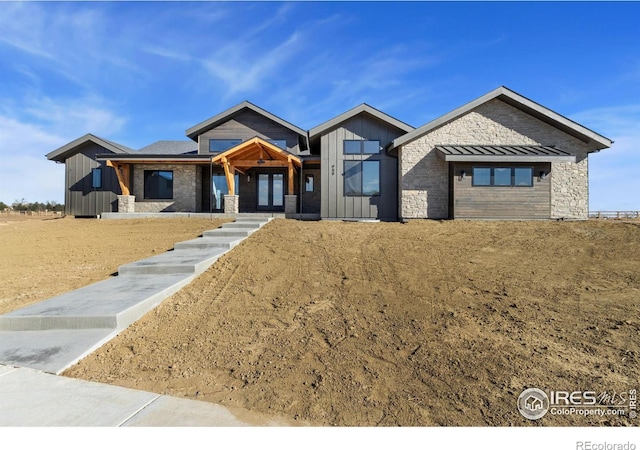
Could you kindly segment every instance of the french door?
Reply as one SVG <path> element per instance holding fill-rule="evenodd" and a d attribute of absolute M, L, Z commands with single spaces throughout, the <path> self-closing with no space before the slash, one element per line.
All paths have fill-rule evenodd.
<path fill-rule="evenodd" d="M 257 209 L 262 210 L 276 211 L 284 209 L 284 174 L 280 173 L 258 173 L 257 184 Z"/>

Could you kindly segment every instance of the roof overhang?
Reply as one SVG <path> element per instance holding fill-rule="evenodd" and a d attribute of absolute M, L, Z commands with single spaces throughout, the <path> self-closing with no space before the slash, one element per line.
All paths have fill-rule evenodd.
<path fill-rule="evenodd" d="M 118 155 L 127 154 L 134 150 L 132 150 L 126 147 L 91 134 L 87 134 L 47 154 L 46 157 L 50 160 L 58 162 L 64 162 L 66 158 L 78 152 L 82 146 L 88 143 L 93 143 L 100 146 L 106 150 Z"/>
<path fill-rule="evenodd" d="M 310 140 L 328 130 L 337 126 L 349 119 L 360 114 L 365 113 L 370 115 L 406 133 L 414 130 L 415 128 L 367 104 L 363 103 L 311 129 L 309 132 Z"/>
<path fill-rule="evenodd" d="M 609 148 L 613 144 L 612 140 L 601 135 L 509 89 L 502 86 L 444 115 L 406 134 L 395 139 L 389 149 L 394 149 L 421 137 L 469 112 L 479 106 L 494 99 L 498 99 L 582 141 L 593 146 L 593 151 Z"/>
<path fill-rule="evenodd" d="M 247 109 L 255 112 L 263 116 L 296 133 L 300 136 L 306 139 L 307 135 L 306 131 L 247 101 L 243 101 L 243 102 L 225 111 L 202 122 L 186 130 L 186 136 L 195 141 L 197 141 L 199 135 L 231 119 L 243 110 Z"/>
<path fill-rule="evenodd" d="M 538 162 L 576 162 L 576 156 L 555 147 L 545 146 L 505 146 L 457 145 L 449 145 L 445 146 L 436 146 L 435 148 L 439 157 L 448 162 L 519 162 L 523 163 Z"/>
<path fill-rule="evenodd" d="M 129 164 L 136 163 L 175 163 L 179 164 L 200 163 L 206 163 L 211 161 L 212 157 L 209 155 L 159 155 L 147 154 L 143 155 L 131 154 L 122 154 L 118 155 L 108 154 L 100 154 L 95 157 L 99 161 L 108 161 L 125 163 Z"/>

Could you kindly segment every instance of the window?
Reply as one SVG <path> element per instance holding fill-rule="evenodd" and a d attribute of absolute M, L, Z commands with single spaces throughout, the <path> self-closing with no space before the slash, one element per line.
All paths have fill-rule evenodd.
<path fill-rule="evenodd" d="M 485 167 L 473 167 L 472 186 L 490 186 L 507 187 L 511 186 L 520 187 L 529 187 L 533 186 L 533 168 L 529 167 L 497 167 L 493 168 Z"/>
<path fill-rule="evenodd" d="M 494 181 L 493 186 L 511 186 L 511 168 L 494 168 Z"/>
<path fill-rule="evenodd" d="M 144 170 L 144 199 L 173 199 L 173 171 L 158 171 Z"/>
<path fill-rule="evenodd" d="M 344 140 L 343 154 L 376 154 L 380 152 L 380 141 L 355 140 Z"/>
<path fill-rule="evenodd" d="M 308 192 L 313 192 L 314 190 L 314 176 L 312 175 L 305 175 L 305 191 Z"/>
<path fill-rule="evenodd" d="M 209 152 L 221 152 L 229 149 L 241 143 L 243 141 L 240 139 L 209 139 Z"/>
<path fill-rule="evenodd" d="M 92 172 L 92 188 L 95 189 L 101 189 L 102 187 L 102 168 L 93 168 L 91 174 Z"/>
<path fill-rule="evenodd" d="M 380 194 L 380 161 L 344 161 L 344 196 L 375 196 Z"/>
<path fill-rule="evenodd" d="M 287 145 L 286 140 L 276 140 L 270 139 L 266 141 L 284 150 L 286 150 L 287 149 Z"/>
<path fill-rule="evenodd" d="M 522 186 L 531 187 L 533 184 L 533 168 L 529 167 L 525 168 L 514 168 L 514 186 Z"/>
<path fill-rule="evenodd" d="M 474 186 L 491 186 L 491 174 L 492 168 L 473 168 L 473 178 L 472 178 Z"/>

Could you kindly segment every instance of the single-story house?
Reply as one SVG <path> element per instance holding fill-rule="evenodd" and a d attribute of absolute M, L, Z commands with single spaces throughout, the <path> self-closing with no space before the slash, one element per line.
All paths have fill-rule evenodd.
<path fill-rule="evenodd" d="M 226 213 L 280 212 L 289 216 L 328 219 L 366 219 L 399 220 L 422 218 L 586 219 L 588 215 L 588 154 L 610 147 L 613 141 L 502 86 L 420 127 L 415 128 L 364 103 L 309 130 L 302 129 L 247 101 L 231 108 L 186 130 L 187 141 L 159 141 L 138 150 L 89 134 L 79 138 L 47 154 L 47 159 L 66 164 L 65 201 L 66 214 L 78 216 L 95 216 L 107 212 L 207 212 Z"/>

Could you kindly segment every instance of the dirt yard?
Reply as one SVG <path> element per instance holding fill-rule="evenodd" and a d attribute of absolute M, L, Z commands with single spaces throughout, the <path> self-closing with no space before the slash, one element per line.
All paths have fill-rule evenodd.
<path fill-rule="evenodd" d="M 171 249 L 176 242 L 197 237 L 205 230 L 217 228 L 224 221 L 204 219 L 161 219 L 99 221 L 90 219 L 56 218 L 42 218 L 38 216 L 16 216 L 0 215 L 0 314 L 2 314 L 109 277 L 116 272 L 119 265 L 138 260 Z"/>
<path fill-rule="evenodd" d="M 515 403 L 523 388 L 536 387 L 546 390 L 589 390 L 621 393 L 640 388 L 640 223 L 609 221 L 569 222 L 512 222 L 418 221 L 407 224 L 274 221 L 218 261 L 211 269 L 109 343 L 67 371 L 64 375 L 212 402 L 275 415 L 311 425 L 407 426 L 426 425 L 556 426 L 637 425 L 640 419 L 547 415 L 534 423 L 520 416 Z M 36 300 L 51 281 L 64 291 L 60 263 L 71 258 L 70 252 L 83 252 L 73 267 L 86 267 L 84 280 L 70 279 L 67 287 L 88 283 L 89 271 L 97 279 L 115 271 L 118 264 L 107 267 L 103 260 L 124 247 L 148 245 L 147 252 L 164 248 L 143 241 L 161 232 L 171 241 L 162 224 L 142 223 L 136 235 L 124 223 L 64 220 L 51 223 L 1 226 L 3 296 L 7 310 L 20 295 Z M 3 249 L 19 238 L 24 246 L 42 245 L 51 249 L 44 254 L 24 248 L 32 257 L 7 260 Z M 179 226 L 192 226 L 192 236 L 206 228 L 188 220 Z M 39 280 L 37 288 L 23 278 Z M 44 269 L 49 277 L 34 278 Z"/>

